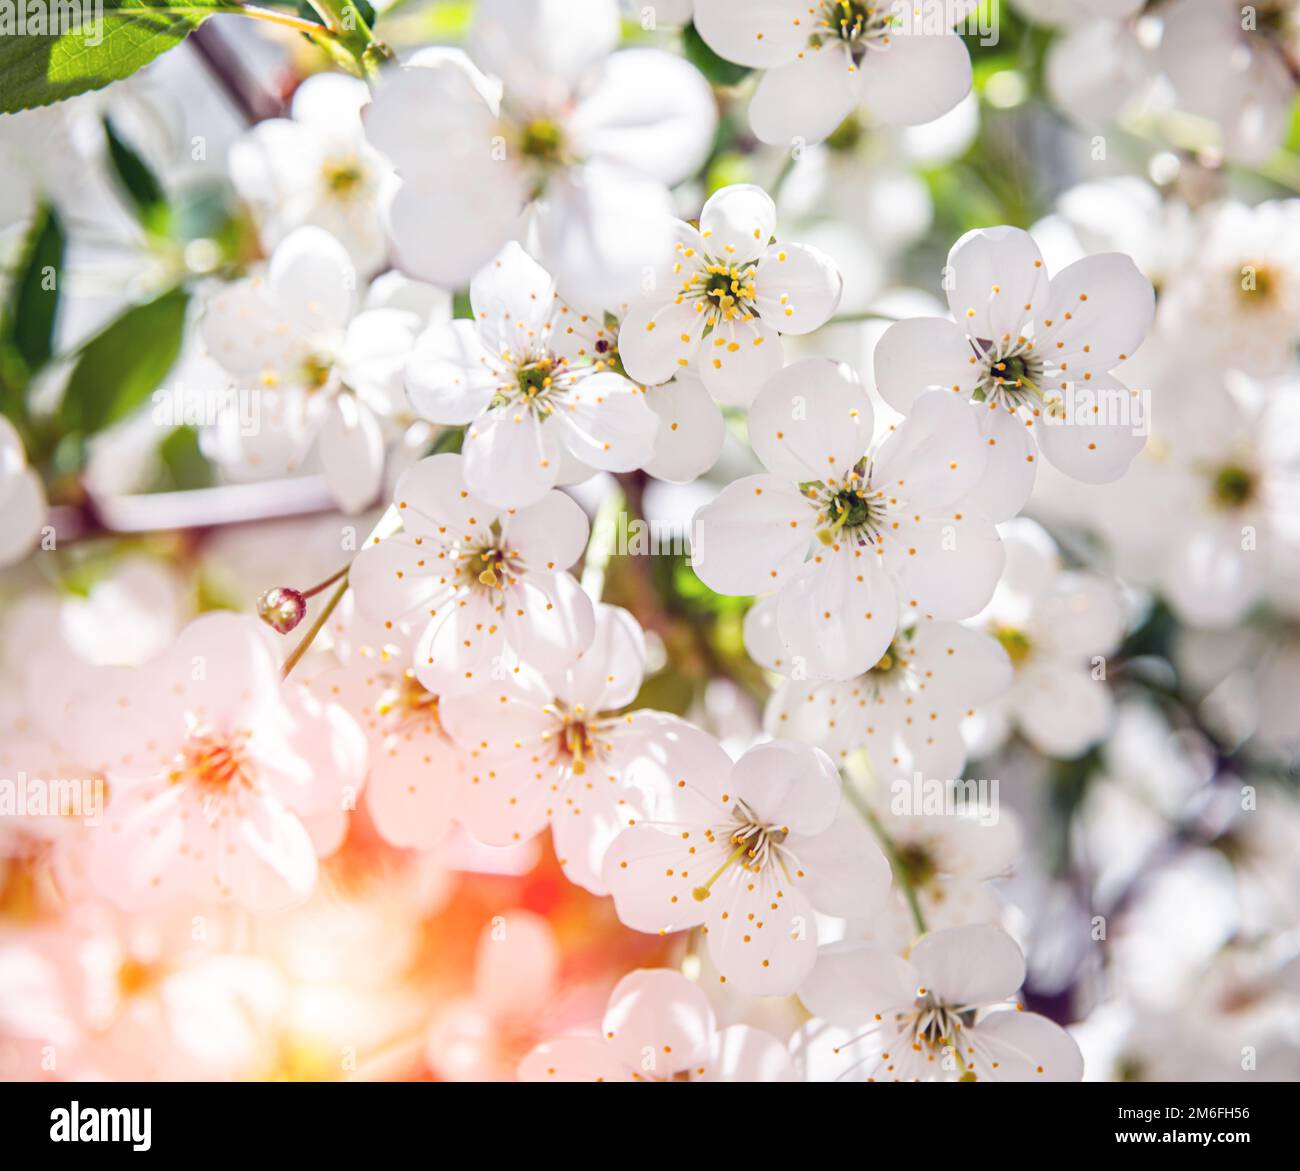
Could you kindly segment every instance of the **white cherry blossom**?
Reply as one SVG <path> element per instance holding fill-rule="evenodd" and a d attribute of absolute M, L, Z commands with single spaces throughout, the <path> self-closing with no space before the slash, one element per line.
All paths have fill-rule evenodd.
<path fill-rule="evenodd" d="M 633 304 L 621 326 L 619 352 L 628 375 L 650 385 L 664 383 L 684 369 L 693 368 L 715 399 L 722 404 L 749 405 L 765 381 L 781 369 L 784 359 L 780 334 L 807 334 L 824 324 L 836 310 L 843 287 L 842 277 L 829 258 L 810 246 L 775 242 L 776 210 L 772 200 L 760 187 L 738 184 L 717 191 L 702 208 L 698 229 L 679 222 L 670 271 L 658 278 L 657 287 Z"/>
<path fill-rule="evenodd" d="M 413 667 L 420 684 L 439 697 L 480 689 L 508 676 L 521 662 L 540 672 L 563 670 L 591 643 L 594 627 L 592 602 L 566 569 L 582 555 L 590 528 L 586 516 L 571 498 L 556 490 L 522 511 L 497 509 L 476 498 L 465 485 L 463 457 L 449 453 L 427 457 L 402 474 L 394 497 L 404 530 L 366 546 L 353 562 L 349 577 L 360 613 L 390 629 L 411 631 L 415 638 Z"/>
<path fill-rule="evenodd" d="M 953 5 L 945 0 L 888 1 L 875 5 L 853 0 L 766 0 L 760 3 L 735 4 L 726 0 L 696 0 L 695 23 L 703 39 L 724 59 L 765 70 L 750 105 L 750 124 L 759 140 L 776 145 L 824 140 L 859 104 L 865 104 L 876 121 L 908 125 L 932 121 L 956 106 L 971 88 L 971 64 L 968 51 L 952 28 L 974 5 Z"/>
<path fill-rule="evenodd" d="M 988 458 L 972 412 L 952 395 L 936 391 L 918 398 L 910 418 L 872 451 L 873 407 L 851 369 L 822 359 L 807 359 L 786 368 L 762 389 L 749 415 L 749 439 L 768 472 L 735 480 L 696 514 L 692 536 L 692 560 L 699 578 L 720 594 L 777 593 L 776 631 L 789 672 L 810 679 L 850 679 L 876 666 L 897 634 L 900 608 L 910 616 L 947 620 L 972 616 L 989 601 L 1002 566 L 1003 552 L 994 526 L 969 500 Z"/>
<path fill-rule="evenodd" d="M 642 390 L 613 368 L 600 347 L 603 326 L 561 302 L 551 276 L 514 241 L 473 278 L 469 291 L 474 321 L 453 320 L 428 331 L 406 363 L 406 384 L 416 411 L 437 424 L 468 425 L 463 446 L 467 484 L 477 497 L 502 507 L 530 505 L 554 488 L 565 464 L 625 472 L 643 465 L 654 454 L 657 419 L 647 405 Z"/>
<path fill-rule="evenodd" d="M 616 0 L 485 0 L 477 6 L 469 40 L 470 59 L 455 50 L 427 49 L 384 79 L 364 117 L 369 140 L 392 160 L 404 181 L 391 206 L 391 234 L 404 269 L 443 286 L 464 283 L 520 230 L 521 215 L 536 225 L 544 259 L 568 297 L 589 293 L 600 304 L 626 299 L 669 239 L 671 211 L 667 188 L 697 171 L 711 147 L 718 114 L 708 85 L 692 65 L 665 52 L 638 47 L 611 54 L 619 33 Z"/>
<path fill-rule="evenodd" d="M 1127 626 L 1127 612 L 1117 584 L 1096 574 L 1064 569 L 1052 539 L 1032 521 L 1020 518 L 1001 527 L 1007 550 L 1007 569 L 989 606 L 977 619 L 1005 648 L 1016 674 L 1009 690 L 981 707 L 984 746 L 998 743 L 1014 725 L 1039 751 L 1060 758 L 1075 758 L 1106 734 L 1112 718 L 1113 705 L 1105 675 L 1106 657 L 1117 649 Z"/>
<path fill-rule="evenodd" d="M 104 823 L 95 836 L 91 866 L 97 889 L 127 909 L 197 898 L 206 902 L 237 901 L 253 909 L 271 909 L 301 900 L 311 893 L 317 874 L 315 832 L 355 803 L 365 777 L 366 745 L 362 732 L 340 706 L 321 702 L 296 683 L 281 684 L 277 636 L 254 618 L 215 612 L 192 621 L 158 659 L 142 668 L 107 668 L 95 696 L 72 703 L 69 719 L 81 757 L 108 781 L 110 797 Z"/>
<path fill-rule="evenodd" d="M 1296 54 L 1300 46 L 1300 10 L 1292 0 L 1266 0 L 1248 7 L 1233 0 L 1176 0 L 1160 9 L 1162 31 L 1158 54 L 1180 108 L 1211 120 L 1219 128 L 1224 154 L 1245 165 L 1261 165 L 1284 143 L 1289 125 L 1288 111 L 1297 93 Z"/>
<path fill-rule="evenodd" d="M 364 81 L 330 72 L 309 76 L 294 92 L 289 117 L 261 120 L 229 149 L 229 174 L 236 189 L 257 215 L 264 245 L 271 251 L 296 228 L 314 224 L 341 241 L 358 270 L 367 275 L 383 269 L 387 251 L 383 209 L 396 183 L 390 167 L 365 140 L 360 112 L 371 96 Z"/>
<path fill-rule="evenodd" d="M 602 604 L 596 608 L 594 641 L 571 666 L 544 679 L 520 675 L 498 685 L 444 702 L 442 721 L 467 758 L 457 803 L 462 823 L 480 842 L 505 846 L 526 840 L 550 825 L 557 857 L 568 879 L 596 894 L 607 893 L 600 872 L 610 841 L 642 811 L 642 797 L 627 781 L 638 759 L 649 756 L 659 760 L 675 752 L 685 724 L 671 716 L 645 709 L 618 715 L 639 693 L 644 672 L 645 646 L 641 627 L 626 610 Z"/>
<path fill-rule="evenodd" d="M 803 1028 L 794 1050 L 809 1080 L 896 1081 L 1078 1081 L 1083 1073 L 1082 1055 L 1070 1035 L 1046 1017 L 1020 1010 L 1010 1002 L 1025 979 L 1024 959 L 1016 943 L 1003 930 L 986 924 L 949 928 L 923 937 L 905 959 L 875 945 L 847 942 L 824 947 L 815 970 L 798 995 L 818 1019 Z"/>
<path fill-rule="evenodd" d="M 701 988 L 676 972 L 663 969 L 641 969 L 623 978 L 612 992 L 598 1035 L 564 1037 L 539 1045 L 520 1062 L 519 1081 L 692 1081 L 757 1082 L 795 1080 L 788 1053 L 775 1037 L 749 1025 L 733 1025 L 719 1030 L 710 1003 Z"/>
<path fill-rule="evenodd" d="M 920 394 L 939 388 L 973 404 L 988 455 L 986 474 L 973 495 L 995 521 L 1015 515 L 1030 496 L 1039 451 L 1066 475 L 1093 484 L 1119 479 L 1144 443 L 1147 423 L 1138 392 L 1127 387 L 1111 372 L 1138 349 L 1155 315 L 1153 287 L 1126 255 L 1111 253 L 1086 257 L 1049 278 L 1034 239 L 1018 228 L 1002 227 L 970 231 L 951 248 L 944 277 L 952 319 L 914 318 L 892 324 L 875 347 L 875 382 L 886 402 L 907 414 Z"/>
<path fill-rule="evenodd" d="M 817 745 L 838 759 L 846 759 L 858 749 L 866 748 L 876 775 L 883 780 L 922 772 L 926 778 L 958 778 L 966 755 L 960 725 L 974 707 L 1003 694 L 1013 679 L 1007 654 L 994 638 L 956 622 L 918 621 L 901 627 L 887 650 L 867 672 L 842 682 L 783 678 L 767 701 L 763 723 L 768 734 Z M 751 608 L 745 618 L 745 644 L 751 655 L 770 669 L 782 672 L 786 653 L 777 631 L 779 600 L 767 597 Z"/>
<path fill-rule="evenodd" d="M 310 226 L 296 229 L 274 251 L 265 274 L 246 278 L 219 292 L 208 305 L 199 328 L 210 356 L 232 377 L 234 390 L 254 404 L 252 410 L 237 398 L 214 427 L 214 453 L 238 473 L 265 476 L 298 468 L 313 448 L 317 451 L 330 489 L 341 508 L 354 513 L 372 504 L 381 487 L 386 445 L 384 422 L 407 412 L 401 377 L 402 365 L 428 321 L 449 315 L 448 299 L 426 285 L 390 291 L 394 305 L 359 309 L 355 267 L 342 245 L 322 229 Z"/>
<path fill-rule="evenodd" d="M 868 912 L 885 901 L 890 870 L 875 841 L 852 807 L 842 800 L 841 782 L 830 759 L 820 750 L 786 741 L 770 741 L 751 749 L 732 765 L 726 753 L 708 737 L 694 730 L 680 738 L 688 752 L 667 761 L 642 760 L 629 770 L 634 782 L 647 791 L 648 814 L 614 840 L 605 859 L 604 876 L 620 919 L 635 930 L 661 933 L 701 927 L 720 980 L 750 995 L 786 995 L 798 987 L 816 961 L 816 913 L 842 916 Z"/>

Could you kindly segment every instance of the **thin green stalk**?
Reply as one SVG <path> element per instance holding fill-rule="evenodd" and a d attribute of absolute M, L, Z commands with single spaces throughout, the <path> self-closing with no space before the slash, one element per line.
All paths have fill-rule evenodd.
<path fill-rule="evenodd" d="M 895 878 L 902 889 L 914 922 L 918 935 L 924 935 L 928 929 L 916 889 L 908 877 L 896 844 L 886 830 L 875 812 L 860 796 L 852 784 L 846 782 L 843 788 L 850 801 L 865 820 L 879 841 L 889 861 Z"/>
<path fill-rule="evenodd" d="M 328 621 L 347 589 L 348 582 L 345 576 L 303 638 L 287 658 L 282 668 L 281 677 L 286 679 L 305 654 Z"/>

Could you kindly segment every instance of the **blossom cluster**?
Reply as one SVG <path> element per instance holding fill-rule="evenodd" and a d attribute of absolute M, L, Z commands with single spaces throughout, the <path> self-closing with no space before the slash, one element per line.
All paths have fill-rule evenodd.
<path fill-rule="evenodd" d="M 771 0 L 626 6 L 607 0 L 480 0 L 441 44 L 351 49 L 332 23 L 297 20 L 320 56 L 283 102 L 265 77 L 253 102 L 207 25 L 135 80 L 0 120 L 0 155 L 20 177 L 0 215 L 13 278 L 0 319 L 0 1075 L 16 1078 L 432 1077 L 453 1080 L 1057 1081 L 1246 1072 L 1300 1078 L 1294 974 L 1300 449 L 1300 201 L 1268 189 L 1296 83 L 1297 6 L 1277 3 L 1259 28 L 1238 29 L 1235 4 L 1015 1 L 999 33 L 1038 53 L 1043 127 L 1010 123 L 1029 83 L 1008 56 L 981 74 L 976 5 Z M 247 109 L 216 150 L 178 157 L 149 84 L 200 100 L 177 58 L 191 51 Z M 126 308 L 93 292 L 124 254 L 132 259 Z M 678 541 L 650 558 L 625 545 L 628 519 Z M 93 190 L 51 146 L 55 132 L 84 147 Z M 306 72 L 278 40 L 237 45 Z M 1069 187 L 1040 197 L 1058 162 L 1069 157 Z M 1259 171 L 1236 187 L 1223 160 Z"/>

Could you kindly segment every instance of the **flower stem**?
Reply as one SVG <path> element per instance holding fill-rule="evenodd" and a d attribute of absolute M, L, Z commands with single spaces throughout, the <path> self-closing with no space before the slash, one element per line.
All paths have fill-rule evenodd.
<path fill-rule="evenodd" d="M 301 591 L 303 598 L 311 598 L 348 575 L 350 562 L 325 579 L 315 585 Z"/>
<path fill-rule="evenodd" d="M 843 790 L 878 839 L 889 861 L 896 881 L 903 892 L 913 919 L 918 936 L 926 933 L 928 929 L 916 889 L 908 877 L 896 844 L 884 827 L 877 815 L 863 799 L 852 784 L 846 781 L 843 786 Z"/>
<path fill-rule="evenodd" d="M 331 616 L 347 589 L 346 569 L 343 578 L 310 628 L 285 661 L 281 674 L 282 679 L 287 678 L 310 647 Z"/>

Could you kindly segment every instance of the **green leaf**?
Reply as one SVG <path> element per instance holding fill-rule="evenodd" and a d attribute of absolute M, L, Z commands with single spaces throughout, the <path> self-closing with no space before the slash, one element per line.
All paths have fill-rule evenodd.
<path fill-rule="evenodd" d="M 102 17 L 88 4 L 85 29 L 64 24 L 57 32 L 29 33 L 10 25 L 0 40 L 0 112 L 14 112 L 59 101 L 127 77 L 181 41 L 216 9 L 229 8 L 229 0 L 102 0 Z"/>
<path fill-rule="evenodd" d="M 67 384 L 59 413 L 59 422 L 65 429 L 92 434 L 122 419 L 143 403 L 165 378 L 175 362 L 181 347 L 189 295 L 183 289 L 174 289 L 149 302 L 129 308 L 83 348 Z"/>
<path fill-rule="evenodd" d="M 682 53 L 704 76 L 712 84 L 725 87 L 737 85 L 752 72 L 749 68 L 726 60 L 717 55 L 705 42 L 692 23 L 682 30 Z"/>
<path fill-rule="evenodd" d="M 190 490 L 208 487 L 214 483 L 212 466 L 202 452 L 197 428 L 186 425 L 177 428 L 159 444 L 158 452 L 161 463 L 161 472 L 159 490 Z"/>
<path fill-rule="evenodd" d="M 108 145 L 109 158 L 116 177 L 137 219 L 146 230 L 155 234 L 163 233 L 167 229 L 170 213 L 166 194 L 161 184 L 147 163 L 116 131 L 110 119 L 105 116 L 103 125 Z"/>
<path fill-rule="evenodd" d="M 22 358 L 29 372 L 37 370 L 48 362 L 52 354 L 53 336 L 60 294 L 60 271 L 66 248 L 66 237 L 59 218 L 52 206 L 45 204 L 39 208 L 28 236 L 11 295 L 11 304 L 6 316 L 6 339 Z"/>

